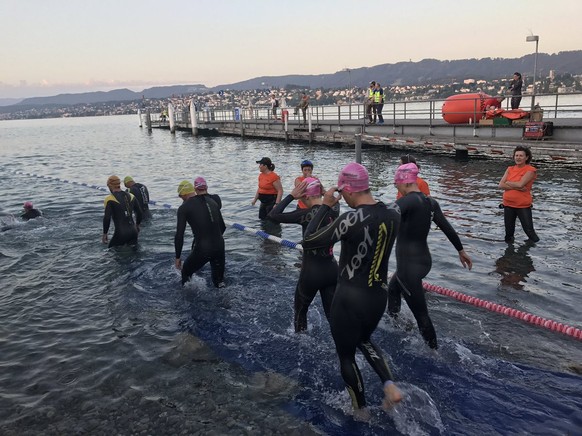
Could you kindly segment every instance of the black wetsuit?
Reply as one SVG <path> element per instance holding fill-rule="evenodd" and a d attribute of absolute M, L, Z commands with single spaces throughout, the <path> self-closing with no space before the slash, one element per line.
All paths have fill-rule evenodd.
<path fill-rule="evenodd" d="M 23 219 L 25 221 L 36 218 L 42 216 L 42 214 L 39 210 L 32 208 L 33 209 L 26 210 L 26 212 L 21 215 L 21 219 Z"/>
<path fill-rule="evenodd" d="M 206 263 L 210 262 L 213 284 L 217 287 L 221 286 L 224 278 L 225 262 L 225 246 L 223 236 L 226 227 L 219 206 L 214 198 L 219 197 L 215 195 L 201 194 L 187 199 L 179 208 L 177 214 L 177 230 L 175 236 L 175 251 L 176 259 L 180 259 L 184 241 L 184 234 L 187 222 L 190 226 L 194 236 L 191 253 L 182 266 L 182 284 L 186 283 L 194 273 L 203 267 Z"/>
<path fill-rule="evenodd" d="M 143 219 L 147 219 L 151 218 L 151 213 L 149 210 L 149 200 L 150 202 L 149 192 L 146 186 L 140 183 L 134 183 L 128 191 L 133 194 L 136 198 L 137 204 L 141 209 L 143 215 Z"/>
<path fill-rule="evenodd" d="M 115 229 L 112 237 L 109 243 L 109 247 L 125 245 L 133 245 L 137 244 L 138 234 L 137 226 L 141 223 L 142 217 L 142 213 L 140 208 L 136 206 L 136 199 L 132 194 L 120 191 L 115 191 L 106 197 L 104 202 L 105 206 L 105 212 L 103 220 L 103 233 L 107 235 L 110 225 L 111 219 L 113 219 Z M 133 217 L 134 213 L 136 217 L 135 222 Z"/>
<path fill-rule="evenodd" d="M 387 298 L 387 269 L 389 256 L 398 230 L 400 215 L 397 208 L 379 202 L 374 205 L 364 205 L 342 215 L 330 225 L 322 230 L 316 231 L 322 221 L 331 210 L 327 205 L 321 206 L 316 216 L 311 220 L 306 231 L 303 246 L 307 249 L 323 248 L 342 240 L 338 283 L 331 309 L 331 329 L 341 367 L 341 373 L 350 394 L 355 409 L 365 407 L 365 402 L 363 381 L 355 360 L 356 347 L 362 352 L 383 383 L 393 378 L 380 349 L 372 342 L 370 338 L 385 310 Z"/>
<path fill-rule="evenodd" d="M 522 98 L 522 86 L 523 82 L 521 77 L 516 80 L 512 80 L 509 89 L 513 97 L 511 99 L 511 109 L 518 109 Z"/>
<path fill-rule="evenodd" d="M 319 290 L 325 314 L 328 320 L 330 319 L 330 310 L 337 282 L 338 266 L 333 254 L 333 244 L 327 247 L 308 250 L 304 249 L 300 276 L 296 287 L 294 301 L 294 322 L 295 332 L 307 330 L 307 315 L 308 309 L 316 294 Z M 310 208 L 298 209 L 287 213 L 282 212 L 294 199 L 292 195 L 287 195 L 270 213 L 268 217 L 275 222 L 301 224 L 303 234 L 309 223 L 321 206 L 317 205 Z M 319 225 L 323 227 L 334 221 L 339 216 L 339 205 L 336 205 Z"/>
<path fill-rule="evenodd" d="M 427 241 L 432 221 L 440 228 L 458 251 L 464 250 L 462 244 L 456 232 L 443 214 L 437 201 L 419 192 L 412 192 L 395 201 L 401 211 L 401 223 L 396 246 L 397 270 L 390 280 L 388 310 L 390 315 L 395 316 L 400 311 L 401 303 L 401 295 L 402 293 L 416 320 L 422 336 L 431 348 L 437 349 L 437 342 L 436 333 L 428 312 L 422 280 L 430 272 L 432 265 L 432 260 Z"/>

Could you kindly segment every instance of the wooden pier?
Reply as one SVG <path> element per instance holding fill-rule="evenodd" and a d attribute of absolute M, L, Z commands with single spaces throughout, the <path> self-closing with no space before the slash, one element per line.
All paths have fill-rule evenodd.
<path fill-rule="evenodd" d="M 442 120 L 426 119 L 402 120 L 387 120 L 385 124 L 366 125 L 363 119 L 355 120 L 313 120 L 313 117 L 305 123 L 296 116 L 288 117 L 286 121 L 271 119 L 266 111 L 267 116 L 245 119 L 242 113 L 235 113 L 231 119 L 224 119 L 216 114 L 191 111 L 189 116 L 174 117 L 173 122 L 148 114 L 140 115 L 140 123 L 149 117 L 150 121 L 145 123 L 148 128 L 174 131 L 188 131 L 198 135 L 223 135 L 325 144 L 346 147 L 354 147 L 360 140 L 364 149 L 371 147 L 428 153 L 446 154 L 464 158 L 474 158 L 511 159 L 515 146 L 522 145 L 530 147 L 537 161 L 557 162 L 569 165 L 582 165 L 582 118 L 551 119 L 554 125 L 553 135 L 539 140 L 528 140 L 523 138 L 524 124 L 507 126 L 451 125 Z M 195 122 L 191 122 L 193 114 Z"/>

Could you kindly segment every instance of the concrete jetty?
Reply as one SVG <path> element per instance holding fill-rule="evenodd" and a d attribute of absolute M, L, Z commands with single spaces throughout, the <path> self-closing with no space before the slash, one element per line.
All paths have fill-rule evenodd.
<path fill-rule="evenodd" d="M 245 116 L 244 110 L 233 111 L 184 111 L 173 123 L 172 130 L 193 132 L 200 135 L 226 135 L 255 138 L 328 144 L 343 147 L 354 147 L 359 139 L 364 149 L 372 147 L 427 153 L 447 154 L 463 158 L 511 159 L 515 146 L 522 145 L 530 147 L 537 161 L 556 162 L 571 165 L 582 165 L 582 118 L 552 118 L 553 134 L 538 140 L 523 139 L 525 122 L 505 126 L 471 124 L 465 125 L 452 125 L 438 119 L 387 119 L 385 124 L 365 124 L 363 118 L 344 120 L 340 115 L 335 119 L 322 119 L 318 113 L 316 118 L 313 111 L 308 114 L 311 119 L 306 123 L 297 115 L 286 113 L 284 118 L 276 120 L 270 117 L 266 107 L 263 116 Z M 152 114 L 151 128 L 170 130 L 170 123 Z M 195 124 L 190 121 L 195 115 Z"/>

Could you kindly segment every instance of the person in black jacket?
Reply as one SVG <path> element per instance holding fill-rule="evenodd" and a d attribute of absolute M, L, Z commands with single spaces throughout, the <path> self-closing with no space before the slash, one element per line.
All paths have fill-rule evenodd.
<path fill-rule="evenodd" d="M 522 87 L 523 83 L 521 74 L 518 72 L 514 72 L 513 79 L 510 84 L 509 90 L 512 96 L 511 101 L 511 109 L 518 109 L 522 98 Z"/>

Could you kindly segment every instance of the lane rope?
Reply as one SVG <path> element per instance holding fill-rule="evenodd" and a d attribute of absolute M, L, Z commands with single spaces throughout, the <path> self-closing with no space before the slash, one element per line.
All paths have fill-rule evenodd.
<path fill-rule="evenodd" d="M 561 333 L 582 341 L 582 329 L 581 329 L 509 307 L 475 297 L 456 291 L 426 282 L 423 282 L 423 286 L 427 291 L 455 299 L 461 302 L 514 318 L 552 331 Z M 301 244 L 274 236 L 262 231 L 238 223 L 230 222 L 225 220 L 225 224 L 238 230 L 250 233 L 262 238 L 279 244 L 286 247 L 303 251 Z M 23 171 L 13 171 L 15 174 L 28 176 L 71 184 L 99 190 L 105 192 L 109 192 L 108 188 L 100 186 L 55 177 L 36 174 Z M 150 200 L 148 204 L 169 209 L 177 209 L 170 204 Z"/>

